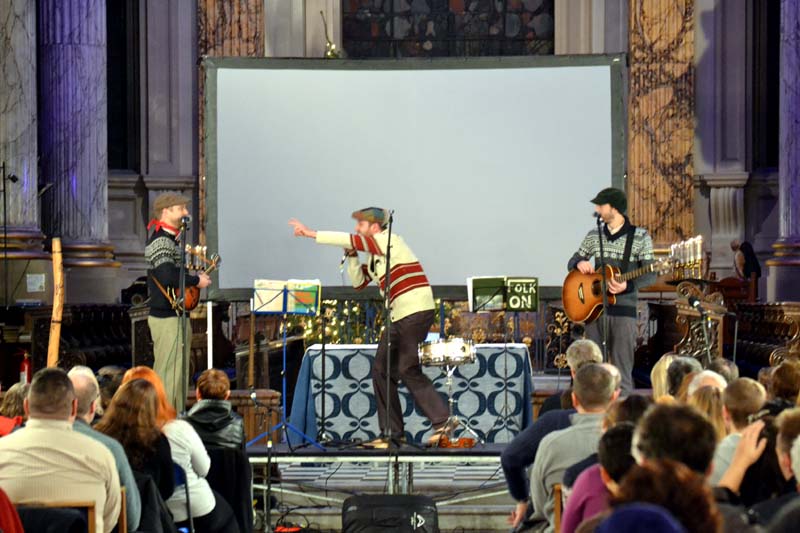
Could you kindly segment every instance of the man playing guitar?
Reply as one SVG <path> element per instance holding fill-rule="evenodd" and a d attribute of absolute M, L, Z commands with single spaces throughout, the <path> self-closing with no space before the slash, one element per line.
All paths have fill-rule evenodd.
<path fill-rule="evenodd" d="M 448 407 L 427 376 L 421 370 L 417 345 L 425 339 L 434 321 L 434 301 L 431 287 L 417 258 L 401 236 L 392 234 L 390 261 L 390 322 L 392 345 L 391 387 L 386 391 L 387 340 L 385 329 L 381 336 L 372 373 L 379 424 L 382 433 L 397 441 L 404 441 L 403 421 L 397 386 L 400 379 L 409 390 L 416 403 L 431 422 L 434 433 L 429 440 L 429 445 L 437 445 L 442 437 L 456 428 L 446 427 L 449 414 Z M 388 238 L 388 213 L 383 209 L 372 207 L 353 212 L 352 216 L 356 221 L 355 234 L 327 231 L 313 231 L 296 219 L 289 220 L 296 236 L 314 238 L 317 243 L 339 246 L 345 249 L 348 271 L 355 289 L 364 289 L 373 279 L 379 284 L 382 294 L 385 289 L 385 255 Z M 387 440 L 378 438 L 367 445 L 382 449 L 390 444 Z M 358 252 L 368 253 L 367 264 L 360 264 Z M 390 415 L 386 421 L 386 405 L 388 401 Z"/>
<path fill-rule="evenodd" d="M 186 400 L 186 390 L 181 390 L 188 383 L 189 369 L 188 364 L 191 341 L 191 329 L 188 319 L 186 322 L 187 330 L 185 347 L 181 350 L 180 320 L 177 312 L 169 298 L 169 290 L 176 291 L 180 285 L 180 266 L 181 254 L 179 244 L 179 238 L 181 219 L 189 214 L 187 207 L 190 198 L 174 193 L 163 193 L 154 200 L 154 218 L 148 225 L 148 230 L 155 228 L 153 234 L 148 238 L 145 250 L 145 257 L 148 264 L 147 283 L 150 298 L 148 324 L 154 344 L 154 369 L 163 381 L 167 397 L 180 414 L 184 409 Z M 209 276 L 201 272 L 197 276 L 186 274 L 186 287 L 195 286 L 201 289 L 211 284 Z"/>
<path fill-rule="evenodd" d="M 623 274 L 635 268 L 644 267 L 655 261 L 652 240 L 646 230 L 633 226 L 625 215 L 627 204 L 625 192 L 614 188 L 605 188 L 591 200 L 595 205 L 595 211 L 605 224 L 602 231 L 604 257 L 600 262 L 600 244 L 597 230 L 593 229 L 584 238 L 578 250 L 568 262 L 568 270 L 578 269 L 582 274 L 591 274 L 601 262 L 609 266 L 620 268 Z M 612 278 L 607 278 L 607 288 L 609 293 L 616 296 L 616 303 L 607 308 L 608 334 L 606 345 L 610 360 L 620 371 L 622 378 L 622 395 L 629 395 L 633 389 L 632 374 L 637 333 L 637 313 L 638 287 L 650 286 L 656 280 L 656 275 L 651 273 L 642 276 L 635 280 L 619 281 Z M 586 325 L 586 333 L 589 338 L 602 346 L 603 328 L 603 317 Z M 590 261 L 591 257 L 595 259 L 595 266 Z"/>

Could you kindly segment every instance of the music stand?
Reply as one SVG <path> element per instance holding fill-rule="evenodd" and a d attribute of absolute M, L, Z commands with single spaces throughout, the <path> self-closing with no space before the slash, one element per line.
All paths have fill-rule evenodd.
<path fill-rule="evenodd" d="M 254 442 L 278 430 L 283 430 L 287 444 L 291 447 L 289 436 L 290 431 L 302 438 L 304 442 L 324 451 L 326 450 L 322 445 L 291 424 L 287 418 L 287 319 L 288 315 L 316 316 L 319 310 L 320 296 L 320 288 L 318 283 L 312 287 L 307 286 L 313 282 L 272 282 L 259 285 L 257 281 L 251 308 L 254 314 L 275 315 L 281 315 L 282 337 L 282 393 L 281 420 L 273 427 L 250 441 Z M 292 285 L 306 285 L 297 287 Z"/>

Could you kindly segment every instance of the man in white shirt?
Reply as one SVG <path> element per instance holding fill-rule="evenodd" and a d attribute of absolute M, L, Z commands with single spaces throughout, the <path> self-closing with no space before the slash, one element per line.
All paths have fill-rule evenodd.
<path fill-rule="evenodd" d="M 0 440 L 0 486 L 14 504 L 72 502 L 95 502 L 96 531 L 108 533 L 116 526 L 119 517 L 121 496 L 119 479 L 115 462 L 111 453 L 103 444 L 72 430 L 77 411 L 77 402 L 71 381 L 62 369 L 46 368 L 35 373 L 24 407 L 28 420 L 25 427 Z"/>

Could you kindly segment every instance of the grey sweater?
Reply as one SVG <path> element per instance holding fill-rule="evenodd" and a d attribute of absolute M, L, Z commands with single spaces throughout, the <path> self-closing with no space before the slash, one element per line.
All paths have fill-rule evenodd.
<path fill-rule="evenodd" d="M 646 287 L 656 282 L 657 274 L 649 273 L 633 280 L 627 281 L 627 291 L 616 295 L 616 304 L 608 308 L 608 315 L 636 317 L 636 306 L 638 298 L 638 287 Z M 628 232 L 631 226 L 629 220 L 625 216 L 625 222 L 618 232 L 612 235 L 606 226 L 603 227 L 603 251 L 606 264 L 621 269 L 623 261 Z M 644 228 L 635 227 L 634 239 L 627 271 L 631 271 L 652 263 L 655 260 L 652 239 Z M 574 269 L 580 261 L 595 259 L 595 267 L 599 266 L 600 250 L 598 233 L 595 228 L 587 234 L 577 251 L 568 262 L 568 270 Z"/>
<path fill-rule="evenodd" d="M 530 520 L 534 525 L 532 531 L 552 532 L 554 528 L 554 510 L 553 485 L 562 483 L 566 469 L 596 452 L 602 432 L 601 426 L 604 413 L 574 413 L 572 417 L 572 425 L 565 429 L 548 434 L 540 443 L 530 475 L 531 489 L 531 499 L 534 511 Z"/>

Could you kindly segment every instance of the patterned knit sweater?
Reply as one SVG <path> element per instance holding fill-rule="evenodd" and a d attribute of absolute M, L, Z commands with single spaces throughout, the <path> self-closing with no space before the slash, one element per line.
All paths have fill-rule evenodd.
<path fill-rule="evenodd" d="M 627 282 L 627 291 L 616 295 L 616 304 L 608 308 L 609 315 L 620 316 L 637 317 L 636 306 L 638 298 L 638 287 L 646 287 L 654 283 L 657 277 L 653 272 Z M 631 224 L 626 216 L 622 227 L 613 236 L 605 225 L 603 229 L 603 250 L 606 264 L 619 268 L 622 266 L 627 237 Z M 654 262 L 654 255 L 652 239 L 645 229 L 637 227 L 634 234 L 634 239 L 627 271 L 631 271 Z M 583 260 L 595 259 L 595 266 L 599 265 L 600 251 L 598 233 L 596 229 L 589 232 L 583 240 L 578 250 L 568 262 L 568 270 L 575 269 L 578 263 Z"/>
<path fill-rule="evenodd" d="M 181 257 L 180 248 L 176 240 L 177 235 L 162 227 L 153 233 L 148 240 L 145 249 L 145 258 L 148 264 L 147 283 L 150 300 L 150 316 L 161 318 L 175 317 L 177 314 L 161 291 L 153 281 L 154 276 L 164 288 L 179 289 L 180 271 L 180 261 Z M 186 273 L 186 286 L 196 286 L 199 282 L 199 277 Z"/>
<path fill-rule="evenodd" d="M 390 272 L 390 299 L 391 321 L 397 321 L 414 313 L 435 308 L 431 286 L 417 258 L 401 236 L 393 233 L 391 237 Z M 368 253 L 367 264 L 361 264 L 357 255 L 353 252 L 347 260 L 347 267 L 353 286 L 359 290 L 365 288 L 371 280 L 376 280 L 383 295 L 385 288 L 385 253 L 389 233 L 385 231 L 370 237 L 341 232 L 317 231 L 316 243 L 340 246 L 348 250 Z"/>

